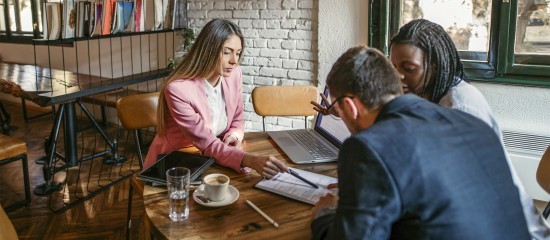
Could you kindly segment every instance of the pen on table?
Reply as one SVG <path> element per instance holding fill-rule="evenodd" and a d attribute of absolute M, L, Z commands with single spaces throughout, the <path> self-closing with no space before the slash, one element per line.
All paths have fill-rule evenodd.
<path fill-rule="evenodd" d="M 268 221 L 272 224 L 277 228 L 279 227 L 279 224 L 277 223 L 271 218 L 256 206 L 251 202 L 248 200 L 246 200 L 247 204 L 250 206 L 261 215 Z"/>
<path fill-rule="evenodd" d="M 318 186 L 306 179 L 301 176 L 296 172 L 289 168 L 289 170 L 290 174 L 294 176 L 299 179 L 315 188 L 318 188 Z"/>

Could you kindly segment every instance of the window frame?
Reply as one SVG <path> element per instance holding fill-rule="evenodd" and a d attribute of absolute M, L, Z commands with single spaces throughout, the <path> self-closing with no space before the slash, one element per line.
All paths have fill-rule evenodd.
<path fill-rule="evenodd" d="M 491 0 L 492 5 L 491 14 L 491 28 L 489 31 L 489 46 L 487 54 L 487 60 L 464 59 L 468 55 L 473 56 L 486 53 L 482 52 L 459 51 L 468 79 L 475 81 L 492 82 L 497 83 L 530 86 L 537 86 L 550 87 L 550 64 L 545 66 L 529 64 L 518 64 L 514 63 L 515 57 L 514 49 L 517 17 L 517 1 L 501 0 Z M 392 36 L 397 33 L 399 27 L 400 5 L 400 0 L 369 0 L 369 23 L 368 28 L 370 45 L 383 51 L 384 53 L 389 54 L 389 41 Z M 550 54 L 547 56 L 539 56 L 545 62 L 550 62 Z"/>
<path fill-rule="evenodd" d="M 17 43 L 32 44 L 34 39 L 42 38 L 42 34 L 38 26 L 39 23 L 38 18 L 38 11 L 39 11 L 36 0 L 30 0 L 31 7 L 31 11 L 33 27 L 33 32 L 25 31 L 14 31 L 9 27 L 10 19 L 11 15 L 9 9 L 9 0 L 1 0 L 4 7 L 4 18 L 6 26 L 5 26 L 5 31 L 0 31 L 0 43 Z M 20 16 L 18 11 L 15 11 L 16 25 L 19 28 L 21 28 L 20 24 L 21 24 Z M 17 0 L 12 0 L 18 10 L 19 1 Z M 40 4 L 44 4 L 42 0 L 40 0 Z"/>

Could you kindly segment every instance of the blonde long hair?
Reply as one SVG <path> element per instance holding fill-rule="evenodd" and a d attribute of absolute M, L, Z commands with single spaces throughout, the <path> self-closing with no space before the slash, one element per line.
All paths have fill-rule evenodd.
<path fill-rule="evenodd" d="M 240 38 L 242 46 L 242 52 L 244 52 L 244 38 L 239 27 L 234 23 L 227 20 L 219 19 L 214 19 L 206 24 L 198 36 L 195 42 L 189 51 L 183 58 L 181 62 L 173 72 L 168 77 L 160 91 L 157 114 L 157 130 L 159 135 L 164 134 L 165 126 L 165 114 L 169 112 L 167 104 L 164 95 L 164 90 L 168 84 L 177 79 L 202 79 L 211 76 L 214 71 L 219 68 L 219 64 L 223 49 L 223 45 L 231 36 L 235 35 Z M 239 61 L 242 59 L 242 53 L 239 57 Z"/>

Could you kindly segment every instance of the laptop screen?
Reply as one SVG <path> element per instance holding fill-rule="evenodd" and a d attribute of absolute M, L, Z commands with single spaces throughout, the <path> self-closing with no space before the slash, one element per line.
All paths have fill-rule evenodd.
<path fill-rule="evenodd" d="M 340 148 L 342 144 L 351 134 L 342 120 L 342 119 L 333 115 L 327 115 L 323 116 L 322 114 L 317 114 L 317 117 L 314 129 L 328 140 L 337 147 Z M 324 94 L 328 99 L 329 95 L 328 88 L 325 85 Z M 325 103 L 321 99 L 321 106 L 326 107 Z"/>

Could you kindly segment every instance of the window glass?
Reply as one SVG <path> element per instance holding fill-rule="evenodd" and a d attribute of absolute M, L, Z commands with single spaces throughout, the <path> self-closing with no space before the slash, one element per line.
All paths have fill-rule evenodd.
<path fill-rule="evenodd" d="M 548 65 L 548 60 L 547 56 L 550 55 L 550 8 L 545 0 L 518 0 L 516 29 L 515 54 L 514 63 Z M 546 60 L 542 58 L 546 56 Z"/>
<path fill-rule="evenodd" d="M 10 18 L 9 19 L 9 23 L 7 26 L 12 32 L 16 31 L 16 21 L 14 21 L 15 11 L 15 5 L 13 0 L 8 0 L 8 9 Z"/>
<path fill-rule="evenodd" d="M 28 32 L 32 32 L 33 30 L 33 22 L 32 15 L 31 0 L 18 0 L 19 2 L 19 18 L 21 22 L 20 29 L 19 31 Z"/>
<path fill-rule="evenodd" d="M 423 18 L 437 23 L 443 27 L 452 38 L 457 48 L 461 53 L 461 59 L 487 60 L 487 53 L 489 48 L 490 32 L 491 6 L 491 0 L 400 0 L 400 27 L 413 19 Z"/>
<path fill-rule="evenodd" d="M 0 31 L 4 32 L 6 29 L 5 27 L 6 25 L 4 11 L 4 7 L 3 2 L 0 2 Z"/>

